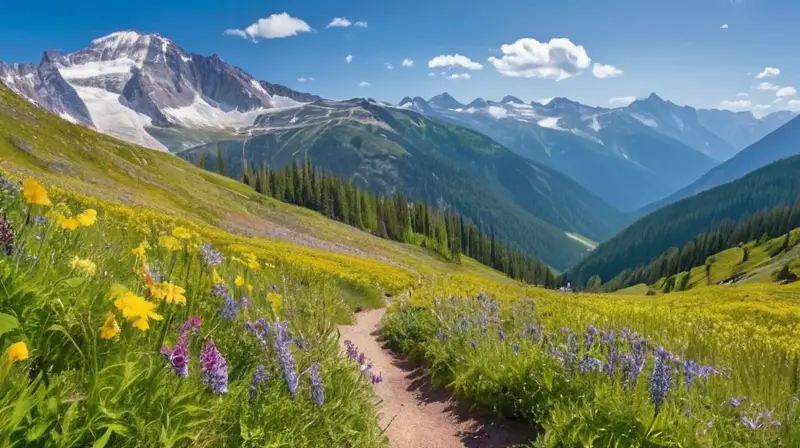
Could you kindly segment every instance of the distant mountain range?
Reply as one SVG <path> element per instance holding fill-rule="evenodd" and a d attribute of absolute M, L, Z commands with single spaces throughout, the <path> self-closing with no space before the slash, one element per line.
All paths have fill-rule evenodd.
<path fill-rule="evenodd" d="M 528 103 L 509 95 L 498 102 L 478 98 L 465 105 L 445 92 L 428 99 L 406 97 L 400 101 L 399 107 L 414 110 L 434 118 L 474 129 L 491 137 L 526 158 L 545 164 L 565 173 L 610 204 L 622 210 L 633 210 L 663 198 L 696 180 L 720 162 L 732 156 L 749 142 L 757 140 L 792 118 L 792 113 L 775 113 L 761 119 L 726 111 L 696 110 L 687 106 L 678 106 L 653 94 L 646 98 L 637 100 L 625 108 L 610 109 L 588 106 L 563 98 L 554 98 L 545 104 L 534 102 Z M 709 130 L 701 121 L 713 123 L 731 142 Z"/>

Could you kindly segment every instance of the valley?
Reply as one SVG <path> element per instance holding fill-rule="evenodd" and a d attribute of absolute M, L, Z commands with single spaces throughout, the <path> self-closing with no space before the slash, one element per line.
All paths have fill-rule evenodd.
<path fill-rule="evenodd" d="M 527 101 L 510 94 L 460 101 L 448 92 L 383 102 L 360 80 L 361 96 L 327 99 L 331 84 L 302 76 L 309 93 L 261 79 L 218 55 L 193 54 L 162 34 L 118 30 L 73 51 L 44 50 L 38 64 L 0 62 L 0 406 L 14 412 L 0 420 L 1 446 L 273 446 L 424 447 L 723 446 L 788 447 L 800 445 L 798 391 L 800 292 L 800 120 L 791 109 L 762 114 L 680 105 L 655 93 L 598 107 L 561 97 Z M 568 38 L 526 39 L 504 45 L 486 60 L 508 81 L 564 80 L 582 73 L 607 82 L 624 71 L 589 60 Z M 371 32 L 366 22 L 337 18 L 326 26 L 306 29 L 285 12 L 221 35 L 247 45 L 302 33 Z M 428 60 L 428 77 L 452 85 L 481 77 L 483 64 L 456 53 Z M 558 63 L 544 70 L 514 71 L 523 51 L 546 44 Z M 270 19 L 298 29 L 282 37 L 264 32 Z M 416 67 L 411 57 L 380 65 L 385 73 Z M 775 84 L 761 83 L 754 90 L 795 95 Z M 353 68 L 363 56 L 349 54 L 339 62 Z"/>

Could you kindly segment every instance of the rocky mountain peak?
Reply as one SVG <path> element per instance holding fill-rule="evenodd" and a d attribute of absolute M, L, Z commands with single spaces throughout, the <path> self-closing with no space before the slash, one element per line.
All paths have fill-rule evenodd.
<path fill-rule="evenodd" d="M 458 101 L 452 96 L 448 92 L 444 92 L 429 99 L 428 102 L 431 106 L 444 109 L 456 109 L 464 107 L 464 105 Z"/>

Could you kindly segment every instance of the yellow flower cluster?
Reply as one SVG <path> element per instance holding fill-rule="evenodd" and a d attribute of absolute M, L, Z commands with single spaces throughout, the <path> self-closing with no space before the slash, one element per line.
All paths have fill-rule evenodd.
<path fill-rule="evenodd" d="M 149 329 L 148 319 L 161 320 L 164 318 L 155 312 L 156 304 L 148 301 L 128 291 L 122 294 L 114 303 L 115 307 L 121 311 L 123 317 L 132 322 L 132 326 L 143 332 Z"/>
<path fill-rule="evenodd" d="M 57 225 L 60 229 L 73 231 L 80 227 L 91 227 L 96 223 L 97 213 L 95 209 L 87 209 L 75 216 L 68 218 L 62 214 L 57 217 Z"/>
<path fill-rule="evenodd" d="M 183 249 L 183 245 L 179 239 L 173 236 L 169 235 L 164 235 L 159 238 L 159 245 L 171 252 L 179 251 Z"/>
<path fill-rule="evenodd" d="M 34 179 L 30 177 L 24 179 L 22 186 L 22 194 L 26 201 L 31 205 L 51 206 L 52 204 L 48 196 L 47 190 L 39 183 Z"/>
<path fill-rule="evenodd" d="M 177 286 L 168 282 L 154 283 L 148 285 L 149 290 L 152 298 L 157 301 L 165 301 L 170 304 L 177 304 L 186 305 L 185 291 L 186 292 L 184 288 Z"/>
<path fill-rule="evenodd" d="M 27 346 L 24 342 L 18 342 L 13 344 L 8 348 L 7 353 L 8 361 L 11 363 L 28 359 L 29 353 Z"/>
<path fill-rule="evenodd" d="M 78 271 L 83 274 L 89 276 L 93 276 L 96 272 L 96 264 L 89 259 L 82 259 L 76 256 L 71 260 L 70 265 L 72 269 Z"/>

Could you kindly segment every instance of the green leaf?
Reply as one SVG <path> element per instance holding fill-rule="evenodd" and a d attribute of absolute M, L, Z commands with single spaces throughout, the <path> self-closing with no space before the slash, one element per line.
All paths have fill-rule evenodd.
<path fill-rule="evenodd" d="M 82 285 L 86 279 L 85 277 L 75 277 L 67 280 L 64 283 L 71 288 L 75 288 Z"/>
<path fill-rule="evenodd" d="M 113 432 L 112 428 L 108 428 L 104 434 L 100 438 L 96 440 L 92 446 L 92 448 L 104 448 L 110 439 L 110 438 L 114 431 Z"/>
<path fill-rule="evenodd" d="M 0 336 L 15 329 L 19 328 L 19 324 L 17 320 L 14 316 L 8 315 L 9 314 L 0 313 Z"/>

